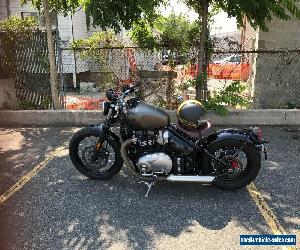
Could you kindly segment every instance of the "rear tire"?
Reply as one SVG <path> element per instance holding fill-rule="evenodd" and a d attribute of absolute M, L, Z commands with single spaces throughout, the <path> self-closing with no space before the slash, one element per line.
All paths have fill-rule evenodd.
<path fill-rule="evenodd" d="M 113 138 L 109 137 L 105 140 L 111 147 L 113 149 L 115 156 L 113 165 L 109 167 L 109 169 L 103 172 L 92 170 L 84 163 L 79 155 L 78 149 L 80 144 L 85 138 L 90 137 L 99 137 L 99 133 L 91 128 L 87 127 L 80 130 L 74 134 L 70 142 L 69 147 L 69 154 L 70 158 L 76 169 L 84 175 L 92 179 L 97 180 L 103 180 L 108 179 L 116 175 L 121 169 L 123 165 L 123 161 L 122 157 L 120 153 L 120 149 L 119 142 L 115 141 Z"/>
<path fill-rule="evenodd" d="M 227 179 L 223 177 L 216 177 L 212 185 L 222 190 L 237 190 L 245 187 L 251 183 L 257 176 L 260 170 L 261 166 L 261 157 L 260 152 L 255 149 L 252 145 L 247 143 L 245 145 L 243 141 L 230 140 L 226 140 L 222 141 L 212 142 L 208 147 L 208 151 L 212 154 L 221 149 L 230 148 L 234 147 L 241 150 L 245 154 L 247 159 L 247 163 L 243 172 L 235 179 Z M 205 155 L 203 160 L 203 164 L 209 164 L 204 166 L 210 166 L 210 169 L 213 171 L 212 163 L 213 159 L 206 154 Z"/>

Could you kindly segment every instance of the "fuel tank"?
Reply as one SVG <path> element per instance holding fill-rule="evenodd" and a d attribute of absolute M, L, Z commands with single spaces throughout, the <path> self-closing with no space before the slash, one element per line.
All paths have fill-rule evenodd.
<path fill-rule="evenodd" d="M 130 128 L 137 131 L 141 130 L 160 129 L 165 127 L 169 124 L 170 120 L 169 115 L 163 110 L 159 108 L 144 102 L 139 102 L 138 104 L 133 107 L 128 109 L 128 112 L 125 121 Z"/>

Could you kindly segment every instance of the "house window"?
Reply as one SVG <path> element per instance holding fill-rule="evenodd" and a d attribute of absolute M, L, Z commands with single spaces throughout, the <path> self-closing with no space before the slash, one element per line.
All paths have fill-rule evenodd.
<path fill-rule="evenodd" d="M 30 17 L 34 17 L 38 19 L 38 13 L 36 12 L 21 12 L 21 18 L 24 19 L 27 17 L 32 16 Z"/>
<path fill-rule="evenodd" d="M 45 18 L 37 12 L 21 12 L 21 18 L 23 19 L 29 16 L 35 17 L 38 21 L 39 26 L 44 27 L 45 25 Z M 56 15 L 55 13 L 51 13 L 51 18 L 52 26 L 56 27 Z"/>

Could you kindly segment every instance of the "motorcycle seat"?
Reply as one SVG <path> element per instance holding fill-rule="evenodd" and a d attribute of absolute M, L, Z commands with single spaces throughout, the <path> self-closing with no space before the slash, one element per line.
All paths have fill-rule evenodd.
<path fill-rule="evenodd" d="M 188 129 L 184 128 L 177 123 L 177 128 L 178 128 L 183 132 L 188 135 L 192 137 L 201 137 L 205 135 L 208 130 L 209 130 L 211 126 L 211 122 L 208 120 L 201 120 L 203 121 L 199 121 L 199 125 L 198 128 L 194 129 Z"/>

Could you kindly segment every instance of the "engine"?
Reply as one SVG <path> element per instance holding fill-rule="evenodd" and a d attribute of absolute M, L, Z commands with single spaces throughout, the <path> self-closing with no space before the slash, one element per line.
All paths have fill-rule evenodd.
<path fill-rule="evenodd" d="M 167 154 L 163 153 L 152 153 L 154 154 L 150 154 L 140 157 L 137 163 L 137 165 L 141 173 L 149 173 L 167 175 L 171 172 L 172 168 L 172 159 Z"/>
<path fill-rule="evenodd" d="M 132 147 L 129 153 L 129 157 L 133 163 L 134 162 L 137 169 L 141 174 L 146 174 L 167 175 L 171 173 L 180 174 L 187 174 L 195 171 L 193 160 L 190 156 L 191 156 L 195 149 L 179 135 L 167 129 L 160 131 L 147 131 L 133 132 L 133 136 L 136 140 L 134 147 Z"/>

